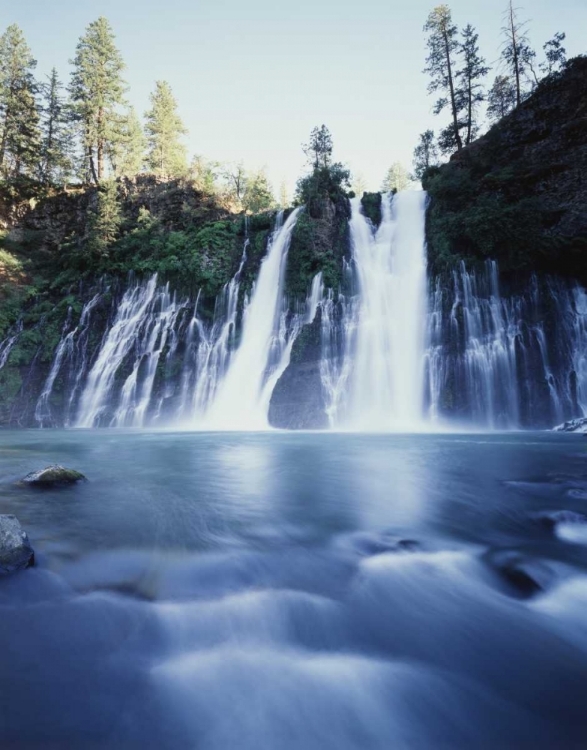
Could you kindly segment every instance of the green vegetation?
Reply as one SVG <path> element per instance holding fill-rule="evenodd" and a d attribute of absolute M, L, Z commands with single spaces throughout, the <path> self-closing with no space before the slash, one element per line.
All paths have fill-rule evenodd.
<path fill-rule="evenodd" d="M 177 112 L 177 104 L 168 83 L 164 81 L 157 81 L 155 90 L 150 96 L 151 108 L 146 114 L 146 131 L 148 139 L 148 147 L 147 162 L 152 172 L 164 178 L 184 175 L 187 171 L 187 155 L 185 146 L 181 143 L 180 138 L 187 132 Z"/>

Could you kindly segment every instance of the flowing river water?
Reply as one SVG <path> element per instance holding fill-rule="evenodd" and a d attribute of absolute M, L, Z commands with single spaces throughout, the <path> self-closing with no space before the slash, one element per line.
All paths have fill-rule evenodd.
<path fill-rule="evenodd" d="M 16 514 L 28 532 L 37 556 L 37 567 L 0 580 L 0 637 L 4 645 L 0 668 L 0 735 L 3 748 L 34 750 L 70 748 L 196 748 L 204 750 L 353 750 L 405 748 L 582 748 L 587 736 L 587 534 L 578 514 L 587 514 L 587 446 L 580 436 L 548 433 L 389 435 L 338 433 L 186 433 L 108 430 L 51 431 L 0 431 L 0 512 Z M 41 492 L 13 484 L 26 473 L 56 460 L 84 472 L 90 480 L 73 488 Z"/>

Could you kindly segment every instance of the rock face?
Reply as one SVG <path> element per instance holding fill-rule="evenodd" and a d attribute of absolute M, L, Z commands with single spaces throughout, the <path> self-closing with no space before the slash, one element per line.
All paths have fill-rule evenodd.
<path fill-rule="evenodd" d="M 51 465 L 41 470 L 29 473 L 21 481 L 21 483 L 42 488 L 51 488 L 51 487 L 72 485 L 80 481 L 85 481 L 86 477 L 78 471 L 58 465 Z"/>
<path fill-rule="evenodd" d="M 321 344 L 321 312 L 318 308 L 315 320 L 303 328 L 293 346 L 289 365 L 276 384 L 271 398 L 268 417 L 271 426 L 283 429 L 324 429 L 328 427 L 328 420 L 326 414 L 320 374 Z"/>
<path fill-rule="evenodd" d="M 587 171 L 587 57 L 577 57 L 569 62 L 566 71 L 544 79 L 529 98 L 490 129 L 488 133 L 454 155 L 448 164 L 430 169 L 422 181 L 431 198 L 427 227 L 429 265 L 437 272 L 449 270 L 461 260 L 471 263 L 490 257 L 497 260 L 502 273 L 517 274 L 521 271 L 565 274 L 585 282 L 587 278 L 587 182 L 584 177 Z"/>
<path fill-rule="evenodd" d="M 34 553 L 26 533 L 22 528 L 17 518 L 13 515 L 0 515 L 0 574 L 8 574 L 34 565 Z"/>

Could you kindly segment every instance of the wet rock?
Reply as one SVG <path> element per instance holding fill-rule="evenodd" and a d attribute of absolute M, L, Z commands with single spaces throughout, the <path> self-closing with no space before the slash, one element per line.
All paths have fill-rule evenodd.
<path fill-rule="evenodd" d="M 31 485 L 42 488 L 51 488 L 51 487 L 72 485 L 80 481 L 86 481 L 86 477 L 78 471 L 55 464 L 38 471 L 32 472 L 27 475 L 21 480 L 21 484 Z"/>
<path fill-rule="evenodd" d="M 0 515 L 0 574 L 8 574 L 34 565 L 34 553 L 26 533 L 22 528 L 17 518 L 13 515 Z"/>
<path fill-rule="evenodd" d="M 587 417 L 582 417 L 571 420 L 564 422 L 564 423 L 553 428 L 554 431 L 565 432 L 578 433 L 587 434 Z"/>
<path fill-rule="evenodd" d="M 484 560 L 492 570 L 506 586 L 508 592 L 523 598 L 529 598 L 545 590 L 550 584 L 553 578 L 553 571 L 542 562 L 515 551 L 507 550 L 500 550 L 496 551 L 490 551 L 484 555 Z"/>

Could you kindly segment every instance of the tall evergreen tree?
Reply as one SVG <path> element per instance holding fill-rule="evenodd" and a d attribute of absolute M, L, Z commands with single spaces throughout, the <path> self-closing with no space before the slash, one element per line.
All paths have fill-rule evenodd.
<path fill-rule="evenodd" d="M 419 136 L 419 141 L 414 150 L 413 158 L 414 176 L 415 179 L 421 180 L 424 174 L 428 168 L 437 164 L 438 154 L 438 150 L 435 141 L 434 132 L 431 130 L 427 130 Z"/>
<path fill-rule="evenodd" d="M 507 76 L 497 76 L 489 92 L 488 99 L 487 116 L 491 122 L 497 122 L 513 110 L 516 105 L 516 88 L 511 78 Z"/>
<path fill-rule="evenodd" d="M 57 70 L 53 68 L 47 82 L 42 85 L 43 103 L 41 107 L 41 113 L 42 133 L 39 166 L 39 177 L 43 183 L 60 183 L 67 180 L 72 169 L 72 133 L 67 105 L 63 95 L 63 86 L 58 77 Z"/>
<path fill-rule="evenodd" d="M 504 38 L 501 55 L 509 74 L 514 82 L 516 95 L 516 103 L 518 107 L 524 97 L 524 82 L 533 77 L 536 83 L 537 79 L 533 65 L 535 54 L 530 45 L 526 30 L 527 22 L 521 22 L 518 17 L 518 10 L 513 5 L 513 0 L 509 0 L 509 4 L 504 15 L 504 25 L 502 29 L 502 34 Z"/>
<path fill-rule="evenodd" d="M 131 177 L 137 175 L 143 168 L 145 160 L 146 140 L 141 123 L 133 107 L 130 107 L 126 113 L 119 117 L 116 125 L 117 131 L 117 137 L 111 145 L 109 156 L 114 172 L 118 176 L 126 176 Z"/>
<path fill-rule="evenodd" d="M 78 43 L 74 60 L 70 89 L 74 116 L 80 127 L 84 158 L 90 176 L 96 183 L 106 176 L 105 161 L 107 153 L 112 151 L 120 136 L 117 126 L 119 108 L 124 102 L 125 85 L 121 75 L 125 65 L 115 43 L 115 38 L 107 18 L 101 17 L 89 25 Z"/>
<path fill-rule="evenodd" d="M 187 154 L 185 145 L 181 141 L 181 136 L 187 132 L 177 111 L 177 103 L 170 86 L 166 81 L 157 81 L 155 89 L 150 98 L 151 108 L 146 114 L 146 130 L 148 142 L 148 150 L 147 161 L 148 165 L 153 172 L 165 178 L 181 176 L 187 173 Z"/>
<path fill-rule="evenodd" d="M 33 73 L 36 63 L 20 29 L 17 25 L 10 25 L 0 39 L 0 169 L 4 177 L 17 176 L 23 173 L 33 174 L 38 161 L 40 144 L 39 115 L 36 100 L 37 87 Z"/>
<path fill-rule="evenodd" d="M 396 192 L 407 189 L 409 187 L 410 181 L 409 173 L 401 163 L 395 162 L 389 169 L 384 179 L 382 186 L 382 191 L 387 192 Z"/>
<path fill-rule="evenodd" d="M 482 81 L 490 70 L 484 58 L 479 55 L 478 35 L 473 27 L 469 23 L 462 32 L 462 40 L 459 47 L 459 51 L 462 62 L 462 66 L 455 75 L 459 84 L 458 95 L 464 114 L 465 135 L 464 139 L 466 145 L 470 144 L 478 132 L 477 116 L 479 104 L 485 100 Z"/>
<path fill-rule="evenodd" d="M 429 34 L 427 44 L 429 53 L 426 62 L 425 72 L 429 74 L 431 78 L 428 88 L 429 93 L 441 92 L 442 96 L 437 101 L 434 108 L 434 113 L 438 114 L 448 106 L 450 110 L 452 119 L 451 125 L 445 128 L 444 149 L 448 151 L 453 143 L 458 151 L 463 147 L 460 131 L 459 106 L 455 76 L 456 55 L 459 49 L 458 30 L 452 19 L 451 12 L 448 6 L 440 5 L 431 11 L 423 30 Z"/>

